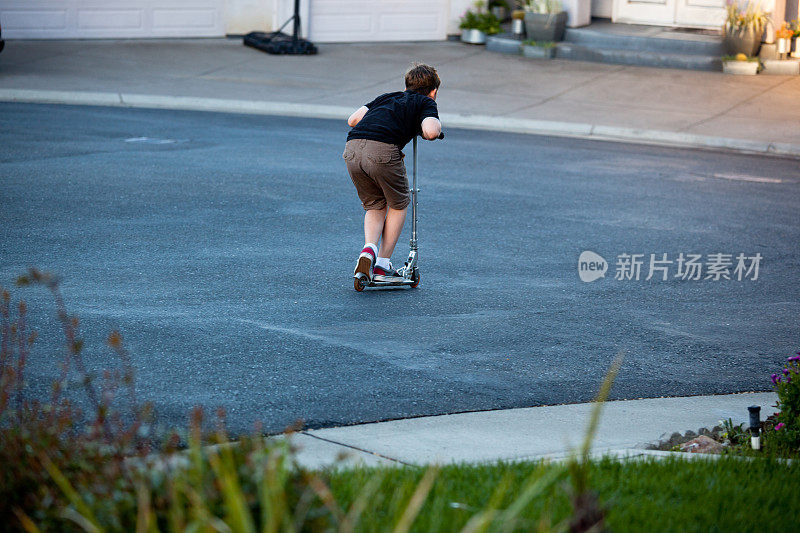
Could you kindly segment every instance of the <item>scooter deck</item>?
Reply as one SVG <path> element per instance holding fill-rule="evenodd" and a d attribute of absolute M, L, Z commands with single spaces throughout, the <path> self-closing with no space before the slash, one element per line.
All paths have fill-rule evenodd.
<path fill-rule="evenodd" d="M 356 291 L 362 291 L 366 288 L 377 288 L 400 287 L 409 286 L 407 287 L 416 288 L 419 284 L 420 278 L 418 270 L 415 276 L 410 278 L 405 278 L 401 280 L 393 281 L 382 281 L 368 280 L 364 277 L 354 276 L 354 287 Z"/>
<path fill-rule="evenodd" d="M 372 281 L 367 284 L 366 287 L 384 287 L 412 285 L 414 284 L 414 281 L 410 279 L 405 279 L 401 281 Z"/>

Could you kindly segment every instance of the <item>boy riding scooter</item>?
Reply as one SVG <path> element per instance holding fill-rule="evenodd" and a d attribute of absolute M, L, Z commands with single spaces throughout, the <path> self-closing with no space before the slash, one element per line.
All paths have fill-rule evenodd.
<path fill-rule="evenodd" d="M 352 128 L 348 135 L 343 157 L 365 211 L 364 226 L 365 243 L 354 272 L 355 278 L 373 282 L 398 282 L 404 279 L 404 272 L 393 268 L 390 259 L 403 227 L 410 198 L 410 192 L 401 149 L 418 134 L 427 140 L 434 140 L 441 137 L 441 125 L 435 100 L 441 82 L 435 68 L 417 63 L 405 75 L 405 91 L 384 94 L 356 110 L 347 121 Z"/>

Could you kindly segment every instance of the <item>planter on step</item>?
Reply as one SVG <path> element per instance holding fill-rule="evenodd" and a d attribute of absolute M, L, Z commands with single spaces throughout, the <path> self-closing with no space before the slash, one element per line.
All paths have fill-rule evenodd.
<path fill-rule="evenodd" d="M 723 42 L 727 54 L 734 55 L 741 53 L 751 57 L 756 56 L 761 45 L 761 37 L 763 33 L 763 29 L 747 28 L 738 30 L 734 29 L 726 29 Z"/>
<path fill-rule="evenodd" d="M 482 31 L 475 29 L 463 29 L 461 33 L 461 41 L 465 43 L 474 44 L 486 44 L 486 34 Z"/>
<path fill-rule="evenodd" d="M 795 37 L 793 40 L 794 44 L 793 49 L 791 56 L 795 58 L 800 58 L 800 37 Z"/>
<path fill-rule="evenodd" d="M 556 49 L 554 43 L 548 43 L 544 45 L 520 44 L 521 54 L 525 57 L 543 59 L 550 59 L 554 57 Z"/>
<path fill-rule="evenodd" d="M 561 0 L 562 6 L 567 15 L 566 26 L 571 28 L 576 27 L 580 27 L 589 25 L 591 21 L 591 0 Z"/>
<path fill-rule="evenodd" d="M 781 58 L 785 58 L 789 54 L 791 50 L 791 38 L 777 38 L 776 40 L 777 52 Z"/>
<path fill-rule="evenodd" d="M 525 25 L 527 38 L 534 41 L 551 42 L 557 42 L 563 40 L 567 17 L 567 13 L 563 11 L 561 12 L 552 14 L 525 12 Z"/>
<path fill-rule="evenodd" d="M 758 61 L 725 60 L 723 63 L 723 72 L 728 74 L 741 75 L 756 75 L 758 71 L 759 65 Z"/>

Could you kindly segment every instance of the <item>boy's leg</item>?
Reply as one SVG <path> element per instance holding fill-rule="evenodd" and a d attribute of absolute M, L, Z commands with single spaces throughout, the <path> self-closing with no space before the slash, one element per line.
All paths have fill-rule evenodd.
<path fill-rule="evenodd" d="M 386 210 L 386 202 L 381 187 L 362 169 L 362 153 L 367 141 L 360 139 L 347 142 L 343 156 L 346 162 L 347 169 L 356 188 L 359 197 L 365 210 L 364 226 L 365 244 L 357 261 L 354 275 L 362 274 L 370 280 L 373 275 L 373 268 L 377 255 L 377 243 L 383 229 Z"/>
<path fill-rule="evenodd" d="M 387 214 L 386 208 L 381 209 L 370 209 L 365 212 L 364 223 L 365 246 L 370 244 L 377 243 L 381 235 L 384 231 L 384 225 Z"/>
<path fill-rule="evenodd" d="M 382 228 L 382 237 L 378 254 L 378 258 L 390 258 L 403 229 L 407 208 L 404 208 L 399 210 L 388 207 L 386 210 L 385 221 Z"/>

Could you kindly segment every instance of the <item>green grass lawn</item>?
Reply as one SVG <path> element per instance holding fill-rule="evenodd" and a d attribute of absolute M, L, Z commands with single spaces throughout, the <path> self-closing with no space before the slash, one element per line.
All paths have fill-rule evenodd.
<path fill-rule="evenodd" d="M 612 531 L 663 532 L 710 531 L 800 531 L 800 463 L 788 464 L 772 460 L 753 460 L 730 459 L 686 461 L 671 457 L 665 460 L 623 461 L 605 460 L 592 463 L 590 470 L 590 485 L 607 509 L 607 524 Z M 498 506 L 504 508 L 511 504 L 530 475 L 540 476 L 550 468 L 537 463 L 505 464 L 492 465 L 464 465 L 443 467 L 413 527 L 413 531 L 459 531 L 475 512 L 485 508 L 499 484 L 507 483 L 507 490 Z M 383 531 L 391 528 L 391 521 L 408 500 L 424 472 L 414 468 L 385 468 L 335 471 L 329 474 L 328 482 L 339 505 L 346 509 L 374 476 L 384 476 L 361 520 L 358 530 Z M 517 530 L 535 530 L 542 519 L 556 525 L 570 515 L 570 507 L 565 482 L 554 485 L 547 498 L 538 498 L 523 511 Z"/>

